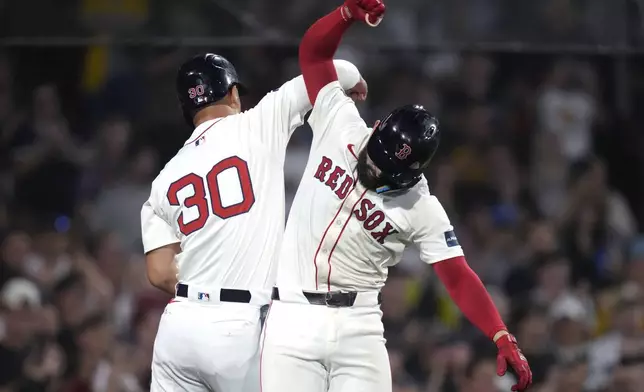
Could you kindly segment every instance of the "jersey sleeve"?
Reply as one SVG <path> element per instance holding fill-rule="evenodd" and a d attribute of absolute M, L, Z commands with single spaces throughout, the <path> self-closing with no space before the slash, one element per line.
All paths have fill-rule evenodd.
<path fill-rule="evenodd" d="M 301 75 L 283 84 L 280 88 L 267 94 L 253 110 L 261 116 L 260 125 L 268 141 L 274 140 L 279 145 L 285 148 L 293 132 L 304 123 L 304 118 L 306 114 L 312 107 L 309 100 L 304 80 Z M 354 87 L 361 79 L 360 73 L 355 65 L 345 60 L 334 60 L 339 82 L 341 89 L 347 90 Z"/>
<path fill-rule="evenodd" d="M 363 128 L 367 131 L 366 125 L 359 113 L 355 104 L 345 93 L 338 81 L 334 81 L 322 88 L 318 94 L 312 111 L 308 121 L 311 127 L 313 133 L 314 143 L 318 142 L 332 136 L 342 130 L 353 127 L 358 127 Z"/>
<path fill-rule="evenodd" d="M 453 227 L 446 212 L 438 199 L 434 196 L 428 193 L 420 197 L 417 203 L 418 210 L 414 212 L 413 220 L 414 231 L 411 239 L 418 248 L 420 252 L 420 257 L 422 261 L 428 264 L 432 264 L 444 260 L 464 255 L 463 251 L 459 243 Z"/>
<path fill-rule="evenodd" d="M 155 208 L 153 198 L 151 197 L 143 204 L 141 212 L 141 220 L 142 240 L 145 254 L 149 252 L 164 246 L 180 242 L 171 225 L 167 222 L 157 213 L 158 208 Z"/>

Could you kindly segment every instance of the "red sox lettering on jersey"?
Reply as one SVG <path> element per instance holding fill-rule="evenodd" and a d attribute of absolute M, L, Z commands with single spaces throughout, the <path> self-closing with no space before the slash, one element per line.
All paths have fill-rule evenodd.
<path fill-rule="evenodd" d="M 385 239 L 392 234 L 399 233 L 394 228 L 391 223 L 385 221 L 385 213 L 381 210 L 377 208 L 375 203 L 367 198 L 363 198 L 352 214 L 361 222 L 363 222 L 363 227 L 370 232 L 372 237 L 381 244 L 384 244 Z M 350 172 L 334 164 L 332 160 L 326 156 L 323 156 L 314 176 L 316 178 L 330 188 L 340 200 L 344 199 L 352 188 L 355 181 Z"/>
<path fill-rule="evenodd" d="M 413 244 L 419 251 L 420 259 L 428 264 L 463 255 L 445 210 L 434 196 L 430 194 L 427 182 L 423 177 L 413 188 L 401 193 L 381 194 L 367 190 L 357 179 L 356 167 L 358 160 L 356 152 L 365 146 L 371 132 L 360 116 L 355 106 L 336 83 L 330 83 L 321 90 L 308 121 L 315 132 L 307 166 L 291 208 L 279 259 L 277 286 L 313 290 L 378 290 L 384 285 L 388 268 L 399 262 L 406 247 Z M 413 153 L 411 145 L 403 143 L 396 147 L 397 159 L 410 159 Z"/>

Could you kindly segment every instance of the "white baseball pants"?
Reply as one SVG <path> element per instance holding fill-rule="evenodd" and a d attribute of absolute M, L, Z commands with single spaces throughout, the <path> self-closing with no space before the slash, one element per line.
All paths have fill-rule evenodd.
<path fill-rule="evenodd" d="M 392 392 L 392 384 L 389 360 L 383 336 L 382 314 L 379 305 L 344 307 L 333 308 L 322 305 L 310 305 L 303 295 L 300 301 L 284 301 L 284 295 L 280 294 L 282 300 L 272 302 L 261 339 L 260 370 L 261 392 Z"/>
<path fill-rule="evenodd" d="M 216 392 L 259 392 L 258 370 L 259 366 L 260 305 L 237 303 L 226 303 L 204 304 L 187 301 L 181 301 L 168 304 L 161 319 L 154 346 L 152 373 L 151 392 L 201 391 Z"/>

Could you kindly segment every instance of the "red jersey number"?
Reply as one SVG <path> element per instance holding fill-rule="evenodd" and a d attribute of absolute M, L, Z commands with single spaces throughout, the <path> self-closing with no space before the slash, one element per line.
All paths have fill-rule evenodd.
<path fill-rule="evenodd" d="M 193 173 L 188 174 L 171 184 L 166 195 L 171 206 L 181 206 L 177 193 L 191 184 L 194 191 L 193 195 L 184 199 L 183 204 L 185 208 L 196 208 L 197 218 L 185 223 L 183 211 L 179 216 L 177 223 L 182 234 L 188 235 L 204 227 L 211 212 L 221 219 L 227 219 L 248 212 L 254 204 L 255 199 L 247 163 L 236 155 L 218 162 L 207 174 L 205 178 Z M 221 198 L 221 191 L 218 181 L 218 175 L 224 171 L 232 168 L 236 169 L 242 193 L 242 200 L 236 204 L 224 207 Z"/>

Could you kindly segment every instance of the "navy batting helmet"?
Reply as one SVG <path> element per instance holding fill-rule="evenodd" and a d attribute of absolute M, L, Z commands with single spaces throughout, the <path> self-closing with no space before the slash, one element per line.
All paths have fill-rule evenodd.
<path fill-rule="evenodd" d="M 407 105 L 398 108 L 391 112 L 374 130 L 367 144 L 366 149 L 369 157 L 375 165 L 381 172 L 379 177 L 382 185 L 376 190 L 380 193 L 390 190 L 412 188 L 421 178 L 423 170 L 427 168 L 439 144 L 440 136 L 438 120 L 420 105 Z"/>
<path fill-rule="evenodd" d="M 208 53 L 196 56 L 182 64 L 178 71 L 176 79 L 176 89 L 183 113 L 185 119 L 192 128 L 193 124 L 193 117 L 200 110 L 217 102 L 225 97 L 233 86 L 237 86 L 240 95 L 245 94 L 246 89 L 240 82 L 236 69 L 226 58 L 212 53 Z"/>

